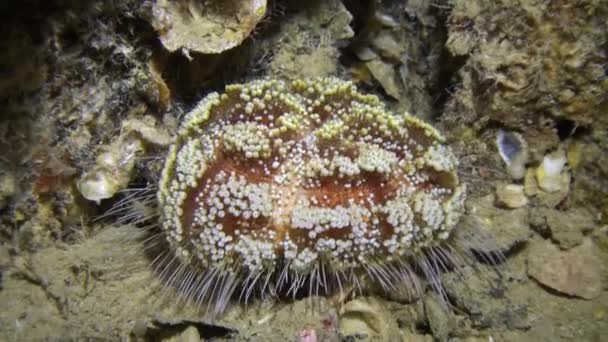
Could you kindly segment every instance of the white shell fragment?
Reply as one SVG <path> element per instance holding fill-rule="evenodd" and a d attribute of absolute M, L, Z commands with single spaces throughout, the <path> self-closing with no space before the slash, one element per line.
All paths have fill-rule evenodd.
<path fill-rule="evenodd" d="M 177 1 L 157 0 L 152 9 L 150 22 L 156 30 L 163 45 L 170 51 L 182 50 L 186 53 L 190 51 L 208 54 L 216 54 L 234 47 L 238 45 L 247 38 L 253 29 L 264 16 L 266 12 L 267 0 L 208 0 L 204 1 L 198 0 L 181 0 Z"/>
<path fill-rule="evenodd" d="M 134 168 L 137 154 L 143 150 L 143 145 L 140 139 L 131 138 L 126 140 L 121 139 L 107 147 L 107 150 L 98 156 L 95 166 L 84 174 L 77 183 L 77 187 L 80 193 L 88 200 L 93 201 L 99 204 L 101 200 L 111 198 L 119 191 L 127 186 Z"/>
<path fill-rule="evenodd" d="M 536 170 L 536 179 L 540 188 L 545 191 L 550 192 L 556 192 L 569 187 L 570 176 L 565 167 L 567 160 L 565 152 L 562 150 L 558 150 L 558 151 L 548 154 L 544 157 L 542 163 Z"/>
<path fill-rule="evenodd" d="M 526 142 L 522 136 L 518 133 L 510 131 L 500 130 L 497 135 L 496 140 L 496 144 L 500 155 L 506 165 L 507 171 L 513 179 L 521 179 L 524 177 L 526 170 L 525 165 L 528 160 L 528 147 Z"/>

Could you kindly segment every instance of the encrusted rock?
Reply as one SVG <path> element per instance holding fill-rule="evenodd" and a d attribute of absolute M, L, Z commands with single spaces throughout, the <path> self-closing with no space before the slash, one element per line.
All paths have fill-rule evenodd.
<path fill-rule="evenodd" d="M 208 54 L 216 54 L 239 45 L 251 32 L 266 13 L 266 0 L 208 0 L 204 1 L 188 0 L 171 1 L 167 0 L 157 0 L 152 8 L 150 22 L 159 34 L 162 43 L 170 52 L 182 49 Z"/>
<path fill-rule="evenodd" d="M 592 230 L 595 225 L 594 220 L 590 212 L 582 208 L 574 208 L 566 211 L 562 211 L 553 209 L 548 209 L 543 211 L 544 216 L 552 239 L 558 242 L 559 246 L 564 249 L 568 249 L 581 244 L 582 243 L 585 232 Z"/>
<path fill-rule="evenodd" d="M 405 47 L 399 44 L 391 32 L 387 30 L 383 30 L 371 40 L 371 43 L 377 52 L 383 57 L 390 61 L 399 62 L 404 51 Z"/>
<path fill-rule="evenodd" d="M 357 48 L 356 47 L 355 53 L 358 58 L 362 61 L 369 61 L 378 58 L 378 55 L 368 46 L 361 46 Z"/>
<path fill-rule="evenodd" d="M 607 280 L 606 258 L 590 239 L 585 239 L 582 244 L 567 251 L 562 251 L 548 240 L 538 241 L 531 245 L 528 254 L 528 274 L 542 284 L 552 289 L 568 295 L 575 296 L 587 299 L 592 299 L 600 295 Z"/>
<path fill-rule="evenodd" d="M 386 303 L 374 298 L 358 298 L 348 302 L 341 309 L 339 315 L 339 331 L 342 336 L 364 337 L 373 340 L 387 341 L 396 338 L 397 331 L 396 320 L 392 317 L 387 309 Z"/>
<path fill-rule="evenodd" d="M 531 234 L 529 227 L 528 216 L 528 209 L 525 207 L 514 209 L 502 209 L 494 206 L 494 195 L 488 195 L 483 197 L 469 200 L 466 205 L 468 210 L 468 215 L 465 216 L 463 220 L 466 225 L 475 226 L 479 226 L 483 229 L 492 233 L 495 238 L 495 243 L 503 252 L 511 249 L 517 245 L 527 241 Z"/>
<path fill-rule="evenodd" d="M 528 168 L 524 179 L 524 193 L 531 198 L 536 198 L 544 207 L 553 208 L 560 204 L 568 195 L 570 191 L 569 183 L 569 179 L 562 178 L 563 182 L 561 188 L 553 192 L 547 192 L 540 188 L 537 179 L 537 169 L 533 168 Z"/>
<path fill-rule="evenodd" d="M 169 145 L 174 141 L 166 129 L 157 126 L 156 119 L 149 115 L 142 118 L 134 118 L 123 121 L 122 128 L 125 132 L 133 131 L 138 133 L 144 141 L 161 146 L 165 146 Z"/>
<path fill-rule="evenodd" d="M 379 59 L 373 59 L 365 63 L 365 64 L 373 76 L 379 83 L 388 95 L 395 99 L 399 99 L 401 93 L 401 89 L 397 80 L 395 76 L 395 68 L 393 64 L 387 63 Z"/>

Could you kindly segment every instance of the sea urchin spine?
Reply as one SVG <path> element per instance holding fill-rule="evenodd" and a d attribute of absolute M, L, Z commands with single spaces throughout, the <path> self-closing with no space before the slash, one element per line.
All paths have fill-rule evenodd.
<path fill-rule="evenodd" d="M 445 260 L 451 252 L 450 237 L 464 210 L 465 189 L 456 175 L 457 161 L 442 137 L 433 127 L 408 114 L 397 115 L 387 112 L 376 96 L 360 94 L 352 83 L 326 78 L 288 83 L 270 80 L 228 86 L 224 94 L 211 93 L 188 114 L 168 155 L 157 194 L 161 213 L 161 227 L 169 246 L 169 260 L 177 265 L 171 275 L 165 274 L 165 279 L 199 302 L 215 302 L 215 312 L 220 312 L 239 288 L 241 298 L 247 299 L 254 293 L 294 293 L 307 288 L 312 294 L 326 294 L 346 286 L 360 286 L 362 279 L 374 281 L 388 288 L 402 284 L 407 287 L 415 276 L 411 266 L 418 264 L 426 274 L 438 267 L 427 263 Z M 438 256 L 436 260 L 427 259 L 430 254 Z"/>

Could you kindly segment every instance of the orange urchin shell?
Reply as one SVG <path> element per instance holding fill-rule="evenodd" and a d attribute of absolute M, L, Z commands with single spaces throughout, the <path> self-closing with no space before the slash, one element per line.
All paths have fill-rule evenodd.
<path fill-rule="evenodd" d="M 456 174 L 457 161 L 439 133 L 429 125 L 407 114 L 397 115 L 387 112 L 375 96 L 361 95 L 351 83 L 332 78 L 287 82 L 269 80 L 229 86 L 224 94 L 211 93 L 187 116 L 167 157 L 158 193 L 161 215 L 161 225 L 173 255 L 194 272 L 190 278 L 201 278 L 187 286 L 187 292 L 197 292 L 193 287 L 206 288 L 197 295 L 228 298 L 239 284 L 249 292 L 259 280 L 267 289 L 276 290 L 284 287 L 293 292 L 306 285 L 328 293 L 334 284 L 343 285 L 364 273 L 383 283 L 392 281 L 390 270 L 397 270 L 409 258 L 445 242 L 462 214 L 465 191 Z M 210 293 L 211 281 L 219 283 L 221 277 L 222 295 Z"/>

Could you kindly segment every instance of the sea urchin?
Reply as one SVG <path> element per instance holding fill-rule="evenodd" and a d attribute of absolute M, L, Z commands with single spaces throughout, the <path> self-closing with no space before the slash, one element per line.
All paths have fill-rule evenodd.
<path fill-rule="evenodd" d="M 230 298 L 237 296 L 246 301 L 252 294 L 295 294 L 303 289 L 313 294 L 328 294 L 346 287 L 360 287 L 363 282 L 375 282 L 388 289 L 398 286 L 411 286 L 418 272 L 436 281 L 437 270 L 460 251 L 452 242 L 452 234 L 464 209 L 465 189 L 457 177 L 457 160 L 436 129 L 409 114 L 396 115 L 387 111 L 377 97 L 360 94 L 352 83 L 331 78 L 287 82 L 268 80 L 227 86 L 224 94 L 213 93 L 205 97 L 186 117 L 168 154 L 157 193 L 162 232 L 169 244 L 164 262 L 174 271 L 163 273 L 164 280 L 198 302 L 214 303 L 216 313 L 221 312 Z"/>

